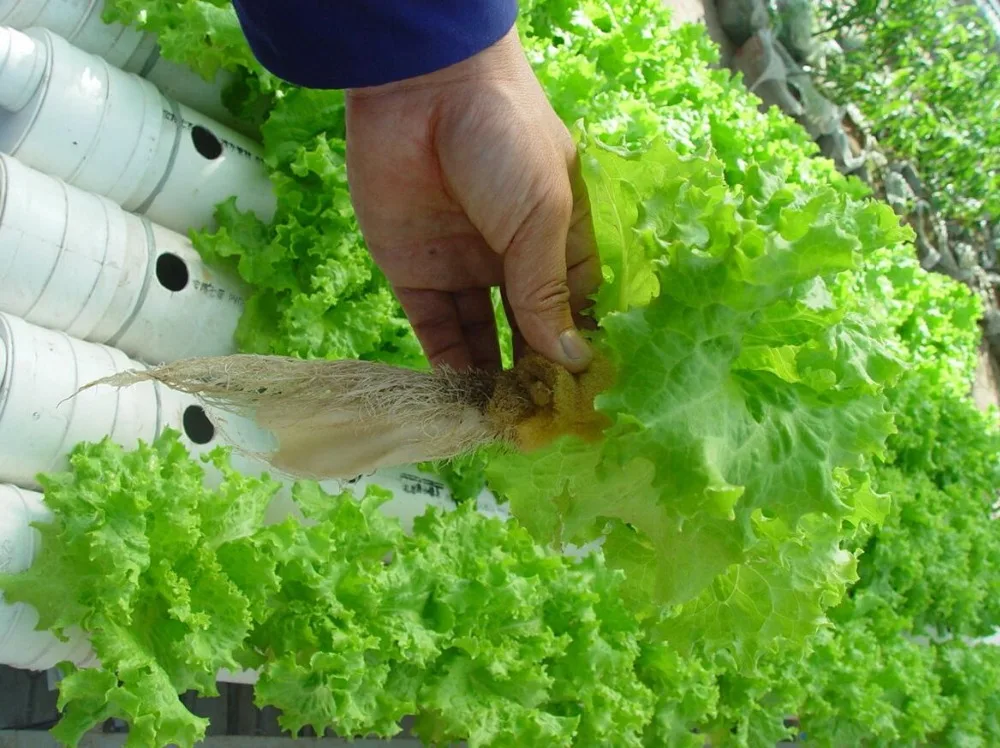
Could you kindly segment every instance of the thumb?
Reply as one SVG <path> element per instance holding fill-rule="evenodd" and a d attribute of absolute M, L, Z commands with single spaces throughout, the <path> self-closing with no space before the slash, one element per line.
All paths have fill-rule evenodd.
<path fill-rule="evenodd" d="M 504 277 L 508 302 L 516 324 L 528 347 L 575 374 L 588 369 L 593 357 L 592 351 L 574 324 L 570 301 L 571 296 L 567 280 L 566 246 L 573 205 L 572 195 L 567 181 L 566 190 L 550 190 L 527 215 L 504 254 Z"/>

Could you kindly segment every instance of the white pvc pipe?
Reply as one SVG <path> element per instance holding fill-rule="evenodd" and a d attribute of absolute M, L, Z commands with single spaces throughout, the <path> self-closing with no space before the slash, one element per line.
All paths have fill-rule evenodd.
<path fill-rule="evenodd" d="M 0 28 L 0 40 L 10 37 L 12 46 L 30 47 L 30 53 L 22 52 L 0 69 L 0 101 L 8 101 L 7 89 L 24 76 L 19 72 L 39 60 L 45 61 L 45 73 L 28 102 L 20 107 L 6 106 L 7 112 L 0 112 L 0 149 L 35 168 L 126 206 L 145 191 L 147 195 L 165 172 L 173 139 L 162 121 L 166 108 L 160 94 L 150 85 L 141 85 L 133 77 L 120 78 L 106 62 L 79 51 L 51 32 L 32 30 L 27 34 L 8 28 Z"/>
<path fill-rule="evenodd" d="M 0 24 L 22 31 L 34 27 L 46 28 L 65 39 L 78 49 L 103 58 L 117 68 L 142 76 L 153 83 L 167 96 L 224 124 L 235 126 L 239 124 L 222 102 L 222 92 L 234 77 L 223 70 L 211 81 L 207 81 L 186 67 L 162 59 L 155 34 L 117 23 L 107 24 L 102 19 L 105 0 L 0 0 Z"/>
<path fill-rule="evenodd" d="M 245 289 L 239 280 L 208 267 L 186 237 L 146 221 L 150 241 L 148 277 L 141 302 L 135 314 L 109 342 L 133 357 L 152 364 L 162 363 L 188 357 L 229 354 L 236 351 L 234 333 L 243 311 Z"/>
<path fill-rule="evenodd" d="M 172 134 L 171 150 L 159 183 L 145 183 L 152 193 L 141 192 L 140 197 L 129 201 L 123 207 L 146 215 L 155 222 L 186 235 L 190 228 L 215 227 L 215 207 L 232 196 L 237 196 L 237 205 L 241 210 L 253 212 L 266 222 L 274 216 L 276 200 L 258 145 L 244 136 L 186 107 L 176 105 L 172 111 L 162 110 L 162 115 Z"/>
<path fill-rule="evenodd" d="M 0 309 L 34 323 L 86 339 L 100 324 L 118 329 L 137 309 L 148 260 L 141 218 L 127 213 L 109 200 L 78 189 L 23 165 L 12 157 L 0 154 L 0 288 L 5 289 L 0 299 Z"/>
<path fill-rule="evenodd" d="M 244 288 L 236 279 L 207 267 L 187 238 L 126 211 L 108 199 L 81 190 L 28 167 L 13 158 L 0 153 L 0 289 L 0 310 L 80 339 L 114 345 L 132 357 L 154 364 L 186 357 L 225 354 L 235 351 L 233 335 L 242 313 Z"/>
<path fill-rule="evenodd" d="M 150 34 L 119 24 L 105 24 L 101 18 L 104 8 L 104 0 L 0 0 L 0 24 L 20 30 L 36 27 L 47 28 L 86 52 L 102 57 L 115 66 L 133 72 L 133 66 L 142 66 L 156 52 L 156 41 Z"/>
<path fill-rule="evenodd" d="M 83 385 L 116 371 L 138 366 L 117 349 L 77 340 L 62 333 L 32 325 L 12 315 L 0 314 L 0 347 L 3 351 L 5 369 L 0 378 L 0 481 L 31 489 L 39 488 L 36 478 L 37 473 L 67 469 L 69 452 L 79 441 L 98 441 L 108 435 L 127 448 L 135 447 L 138 440 L 151 441 L 160 431 L 157 391 L 152 383 L 143 383 L 127 389 L 94 388 L 76 394 Z"/>
<path fill-rule="evenodd" d="M 223 95 L 226 89 L 234 80 L 234 75 L 221 69 L 210 82 L 189 68 L 172 62 L 159 56 L 158 46 L 154 54 L 141 69 L 126 68 L 126 72 L 131 72 L 139 75 L 152 83 L 167 97 L 214 121 L 247 135 L 252 134 L 252 128 L 233 115 L 223 102 Z"/>
<path fill-rule="evenodd" d="M 95 661 L 89 642 L 82 630 L 74 629 L 66 631 L 67 641 L 62 641 L 50 632 L 35 630 L 39 617 L 35 607 L 22 603 L 6 604 L 0 590 L 0 665 L 31 670 L 46 670 L 68 660 L 81 667 L 91 667 Z M 42 495 L 0 483 L 0 573 L 16 574 L 29 568 L 40 552 L 41 534 L 31 523 L 51 521 L 51 514 L 42 502 Z"/>
<path fill-rule="evenodd" d="M 215 205 L 235 195 L 238 206 L 269 221 L 275 209 L 275 198 L 256 144 L 244 136 L 164 97 L 150 82 L 112 67 L 104 60 L 77 49 L 46 29 L 31 29 L 26 33 L 0 26 L 0 50 L 17 48 L 17 53 L 0 59 L 0 102 L 21 102 L 37 77 L 37 66 L 44 60 L 44 73 L 26 105 L 0 109 L 0 149 L 30 166 L 87 191 L 99 194 L 168 228 L 186 234 L 190 228 L 213 227 Z"/>
<path fill-rule="evenodd" d="M 18 111 L 28 104 L 40 86 L 44 77 L 46 60 L 36 52 L 35 43 L 22 35 L 6 33 L 0 30 L 0 90 L 0 107 L 12 111 Z"/>

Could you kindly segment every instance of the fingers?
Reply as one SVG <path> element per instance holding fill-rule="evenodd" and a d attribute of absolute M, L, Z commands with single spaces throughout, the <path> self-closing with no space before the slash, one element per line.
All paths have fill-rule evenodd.
<path fill-rule="evenodd" d="M 456 293 L 431 290 L 396 288 L 395 292 L 431 364 L 436 367 L 446 366 L 459 371 L 475 368 L 493 371 L 501 369 L 501 359 L 494 315 L 488 289 L 477 289 Z"/>
<path fill-rule="evenodd" d="M 505 311 L 513 329 L 514 355 L 517 361 L 529 346 L 576 373 L 586 369 L 593 355 L 573 329 L 596 329 L 597 322 L 587 314 L 602 280 L 601 266 L 589 199 L 576 147 L 570 147 L 566 162 L 572 206 L 566 220 L 565 205 L 554 198 L 543 200 L 526 222 L 506 253 L 506 281 L 503 295 Z"/>
<path fill-rule="evenodd" d="M 396 295 L 407 316 L 424 351 L 433 366 L 437 367 L 446 366 L 458 370 L 472 368 L 472 358 L 463 334 L 455 301 L 451 293 L 432 290 L 395 288 Z"/>
<path fill-rule="evenodd" d="M 592 352 L 577 332 L 577 328 L 594 329 L 597 323 L 586 314 L 602 279 L 601 268 L 589 199 L 576 148 L 572 146 L 567 153 L 565 179 L 558 179 L 555 188 L 542 195 L 514 238 L 505 255 L 505 298 L 509 318 L 515 327 L 515 342 L 522 342 L 575 373 L 586 369 L 592 357 Z"/>
<path fill-rule="evenodd" d="M 507 296 L 518 328 L 531 348 L 572 372 L 585 371 L 592 359 L 590 347 L 577 330 L 572 313 L 567 261 L 567 239 L 573 211 L 573 201 L 568 182 L 541 193 L 517 231 L 504 254 L 504 271 Z M 574 267 L 587 267 L 578 263 Z"/>
<path fill-rule="evenodd" d="M 596 323 L 586 312 L 601 281 L 601 269 L 586 188 L 573 154 L 565 171 L 554 180 L 557 186 L 537 199 L 503 254 L 503 304 L 513 331 L 515 361 L 521 358 L 529 347 L 575 373 L 587 369 L 593 354 L 577 330 L 596 328 Z M 474 287 L 456 292 L 408 288 L 396 289 L 400 300 L 429 359 L 435 365 L 463 370 L 473 367 L 496 372 L 502 366 L 494 313 L 487 287 Z"/>
<path fill-rule="evenodd" d="M 496 324 L 496 319 L 489 288 L 481 288 L 455 293 L 454 299 L 462 332 L 472 364 L 475 368 L 488 371 L 498 371 L 502 368 L 501 355 Z"/>

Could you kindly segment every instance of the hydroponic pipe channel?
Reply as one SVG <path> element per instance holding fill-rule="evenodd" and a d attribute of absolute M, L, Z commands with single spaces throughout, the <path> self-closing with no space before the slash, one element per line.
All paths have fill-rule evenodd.
<path fill-rule="evenodd" d="M 222 93 L 235 77 L 222 70 L 211 81 L 207 81 L 187 67 L 162 59 L 156 36 L 133 27 L 102 21 L 106 0 L 0 0 L 0 24 L 21 30 L 37 27 L 46 28 L 65 39 L 79 49 L 101 57 L 116 67 L 149 80 L 165 95 L 229 127 L 249 134 L 249 128 L 232 115 L 222 102 Z"/>
<path fill-rule="evenodd" d="M 150 363 L 161 363 L 187 357 L 228 354 L 235 350 L 233 335 L 242 312 L 245 289 L 237 279 L 206 266 L 187 238 L 126 211 L 108 199 L 83 191 L 22 164 L 11 156 L 0 156 L 0 310 L 47 328 L 63 331 L 75 338 L 113 345 L 132 357 Z"/>
<path fill-rule="evenodd" d="M 99 57 L 81 51 L 48 30 L 36 28 L 23 32 L 0 26 L 0 151 L 16 157 L 23 163 L 87 191 L 108 197 L 125 209 L 145 215 L 158 224 L 185 234 L 192 228 L 213 227 L 215 205 L 235 195 L 239 208 L 250 211 L 266 221 L 272 217 L 276 201 L 256 144 L 245 137 L 163 96 L 152 83 L 113 67 Z"/>
<path fill-rule="evenodd" d="M 148 442 L 155 438 L 161 428 L 158 393 L 153 383 L 144 383 L 125 390 L 89 390 L 75 394 L 86 384 L 110 373 L 137 365 L 116 349 L 77 340 L 62 333 L 32 325 L 12 315 L 0 314 L 0 475 L 0 481 L 31 489 L 39 488 L 36 477 L 39 472 L 67 469 L 69 452 L 79 441 L 98 441 L 107 436 L 126 447 L 134 447 L 140 439 Z"/>

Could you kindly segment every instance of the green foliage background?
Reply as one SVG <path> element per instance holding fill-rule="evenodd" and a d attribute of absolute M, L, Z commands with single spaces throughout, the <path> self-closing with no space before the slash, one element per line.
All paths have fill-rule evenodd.
<path fill-rule="evenodd" d="M 36 603 L 47 627 L 81 626 L 92 634 L 103 668 L 72 672 L 60 688 L 65 717 L 56 732 L 69 743 L 109 715 L 130 720 L 132 745 L 191 744 L 205 728 L 175 697 L 188 687 L 212 694 L 218 667 L 260 667 L 259 703 L 280 706 L 290 731 L 307 724 L 354 734 L 392 734 L 403 714 L 418 714 L 418 731 L 429 741 L 468 738 L 470 745 L 720 745 L 765 746 L 795 734 L 783 719 L 795 714 L 810 742 L 820 745 L 996 745 L 1000 740 L 1000 648 L 976 644 L 1000 624 L 1000 537 L 991 516 L 1000 470 L 996 416 L 979 412 L 968 398 L 978 342 L 978 301 L 963 287 L 922 271 L 894 214 L 823 160 L 803 130 L 777 112 L 760 113 L 740 82 L 714 67 L 716 50 L 697 26 L 674 28 L 657 0 L 539 0 L 523 2 L 520 26 L 529 56 L 558 113 L 579 134 L 608 281 L 597 300 L 601 343 L 620 367 L 619 381 L 596 404 L 612 417 L 611 437 L 595 447 L 564 439 L 538 455 L 464 459 L 455 477 L 471 495 L 485 479 L 509 501 L 517 522 L 488 521 L 467 507 L 448 515 L 427 514 L 410 537 L 380 514 L 378 490 L 359 503 L 300 483 L 295 498 L 316 524 L 259 527 L 273 482 L 231 474 L 212 491 L 173 434 L 128 454 L 106 443 L 78 447 L 70 473 L 46 477 L 46 501 L 55 513 L 40 560 L 29 574 L 0 580 L 8 598 Z M 253 288 L 237 337 L 243 351 L 425 364 L 404 317 L 368 255 L 353 217 L 344 174 L 343 96 L 285 86 L 257 67 L 224 0 L 113 0 L 106 16 L 156 31 L 165 55 L 210 75 L 222 67 L 239 76 L 227 98 L 235 111 L 257 121 L 279 204 L 269 225 L 224 203 L 217 230 L 194 236 L 206 259 L 233 267 Z M 560 543 L 604 538 L 604 555 L 577 563 L 558 553 Z"/>
<path fill-rule="evenodd" d="M 850 41 L 844 54 L 830 57 L 820 75 L 831 98 L 842 103 L 855 103 L 870 121 L 880 144 L 898 157 L 910 160 L 916 165 L 932 197 L 932 203 L 948 217 L 970 227 L 984 220 L 993 224 L 1000 220 L 1000 132 L 995 125 L 1000 109 L 1000 66 L 997 62 L 1000 41 L 974 3 L 957 3 L 946 0 L 865 0 L 850 2 L 830 0 L 817 3 L 817 26 Z"/>

